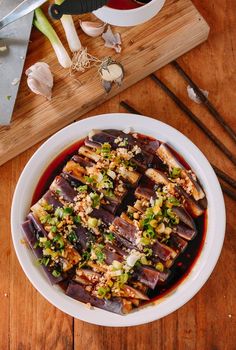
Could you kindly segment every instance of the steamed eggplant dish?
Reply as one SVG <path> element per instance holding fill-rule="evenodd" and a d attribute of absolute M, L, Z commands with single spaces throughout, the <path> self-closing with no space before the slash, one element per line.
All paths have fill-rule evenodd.
<path fill-rule="evenodd" d="M 204 238 L 205 217 L 207 204 L 205 194 L 194 173 L 183 159 L 166 144 L 147 136 L 115 130 L 92 130 L 75 152 L 70 150 L 56 169 L 47 170 L 47 191 L 38 189 L 38 194 L 22 227 L 29 244 L 37 258 L 37 264 L 43 269 L 52 284 L 59 284 L 68 296 L 86 304 L 123 315 L 170 290 L 187 275 L 198 255 Z"/>

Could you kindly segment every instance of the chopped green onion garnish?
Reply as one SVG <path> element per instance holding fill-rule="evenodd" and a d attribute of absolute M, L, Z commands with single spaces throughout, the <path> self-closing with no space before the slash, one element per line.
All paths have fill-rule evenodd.
<path fill-rule="evenodd" d="M 63 212 L 63 216 L 71 215 L 73 213 L 73 209 L 69 207 L 65 207 L 67 208 L 64 208 Z"/>
<path fill-rule="evenodd" d="M 53 276 L 57 278 L 58 277 L 61 275 L 61 272 L 57 271 L 58 270 L 53 270 L 52 273 Z"/>
<path fill-rule="evenodd" d="M 75 243 L 77 240 L 77 236 L 75 232 L 74 231 L 70 231 L 69 236 L 68 234 L 68 239 L 71 243 Z"/>
<path fill-rule="evenodd" d="M 57 226 L 52 226 L 50 230 L 52 233 L 56 233 L 57 231 Z"/>
<path fill-rule="evenodd" d="M 99 206 L 100 204 L 100 196 L 95 192 L 91 193 L 90 192 L 90 196 L 92 200 L 92 207 L 95 208 Z"/>
<path fill-rule="evenodd" d="M 74 222 L 78 224 L 81 223 L 81 219 L 80 215 L 78 215 L 73 218 Z"/>
<path fill-rule="evenodd" d="M 171 178 L 178 178 L 181 172 L 181 168 L 175 167 L 174 167 L 171 172 L 170 174 Z"/>
<path fill-rule="evenodd" d="M 98 219 L 90 217 L 89 217 L 88 221 L 88 225 L 90 228 L 94 228 L 97 227 L 98 223 Z"/>
<path fill-rule="evenodd" d="M 86 192 L 88 190 L 88 186 L 86 185 L 81 185 L 83 186 L 79 186 L 77 189 L 78 192 L 83 193 L 81 192 Z"/>
<path fill-rule="evenodd" d="M 54 213 L 56 217 L 63 218 L 63 209 L 62 208 L 58 208 L 54 211 L 56 212 Z"/>

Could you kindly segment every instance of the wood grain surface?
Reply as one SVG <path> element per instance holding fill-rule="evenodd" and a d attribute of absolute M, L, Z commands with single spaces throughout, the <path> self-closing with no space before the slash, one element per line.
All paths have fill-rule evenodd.
<path fill-rule="evenodd" d="M 52 306 L 36 291 L 27 279 L 19 264 L 12 245 L 10 229 L 10 209 L 13 192 L 22 169 L 40 144 L 36 145 L 0 168 L 0 184 L 1 188 L 0 205 L 0 249 L 0 349 L 9 350 L 114 350 L 236 350 L 236 330 L 236 295 L 235 291 L 236 269 L 236 237 L 235 202 L 225 196 L 227 214 L 227 229 L 222 253 L 215 269 L 207 282 L 194 298 L 177 311 L 158 321 L 142 326 L 121 329 L 95 326 L 73 319 Z M 200 87 L 209 91 L 211 100 L 234 129 L 236 129 L 236 120 L 235 116 L 236 106 L 236 0 L 214 1 L 193 0 L 195 4 L 210 25 L 212 31 L 207 42 L 185 55 L 178 61 Z M 198 146 L 210 161 L 235 178 L 235 168 L 201 131 L 196 127 L 150 79 L 146 78 L 84 116 L 89 116 L 101 113 L 124 111 L 119 106 L 120 100 L 126 100 L 144 114 L 168 123 L 182 132 Z M 186 94 L 186 84 L 169 65 L 156 72 L 174 91 L 211 129 L 235 154 L 235 145 L 202 106 L 190 101 Z"/>
<path fill-rule="evenodd" d="M 125 78 L 120 88 L 114 87 L 108 95 L 102 87 L 97 68 L 94 67 L 82 73 L 71 74 L 59 65 L 49 42 L 38 30 L 34 29 L 32 33 L 24 70 L 39 60 L 49 64 L 54 75 L 55 81 L 52 100 L 48 101 L 44 98 L 32 94 L 26 84 L 26 76 L 23 75 L 13 115 L 13 120 L 10 127 L 0 127 L 0 165 L 74 120 L 90 110 L 114 96 L 161 67 L 206 40 L 209 32 L 209 27 L 190 0 L 167 0 L 160 13 L 148 22 L 136 27 L 113 29 L 121 33 L 122 40 L 122 54 L 114 54 L 114 50 L 105 48 L 103 38 L 91 38 L 82 33 L 78 19 L 87 20 L 94 15 L 77 16 L 75 23 L 83 46 L 88 48 L 89 53 L 101 59 L 105 56 L 111 56 L 122 64 L 125 70 Z M 60 37 L 67 46 L 61 24 L 59 20 L 54 24 Z"/>

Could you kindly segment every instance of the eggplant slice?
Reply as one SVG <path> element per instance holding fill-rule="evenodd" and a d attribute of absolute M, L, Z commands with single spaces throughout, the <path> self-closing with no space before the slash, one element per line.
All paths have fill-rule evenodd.
<path fill-rule="evenodd" d="M 131 302 L 126 301 L 125 299 L 119 298 L 105 299 L 101 299 L 91 295 L 88 291 L 86 291 L 85 287 L 82 285 L 71 280 L 65 293 L 69 296 L 79 301 L 111 312 L 122 315 L 126 314 L 131 311 L 132 307 Z"/>

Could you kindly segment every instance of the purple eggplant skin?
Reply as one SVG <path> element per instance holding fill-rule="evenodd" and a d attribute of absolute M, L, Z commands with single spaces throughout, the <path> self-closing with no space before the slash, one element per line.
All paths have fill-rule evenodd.
<path fill-rule="evenodd" d="M 153 159 L 153 155 L 144 151 L 143 151 L 140 153 L 136 154 L 132 160 L 136 165 L 137 166 L 137 170 L 143 173 L 151 166 Z"/>
<path fill-rule="evenodd" d="M 180 220 L 182 222 L 186 225 L 195 230 L 196 230 L 196 227 L 193 219 L 183 207 L 177 207 L 173 206 L 172 209 L 172 210 L 177 216 Z"/>
<path fill-rule="evenodd" d="M 129 135 L 121 132 L 115 136 L 107 132 L 98 131 L 94 133 L 90 139 L 91 140 L 99 144 L 104 144 L 102 143 L 108 142 L 114 150 L 115 149 L 119 147 L 119 146 L 115 141 L 118 136 L 122 137 L 127 139 Z M 135 156 L 132 160 L 137 166 L 140 171 L 145 171 L 150 165 L 153 159 L 153 155 L 149 153 L 142 150 L 142 152 L 136 155 Z M 137 140 L 136 142 L 132 141 L 132 143 L 130 138 L 130 145 L 128 145 L 128 147 L 137 144 Z"/>
<path fill-rule="evenodd" d="M 107 203 L 101 203 L 101 206 L 106 210 L 113 214 L 117 211 L 120 205 L 121 204 L 113 201 L 111 201 L 107 196 L 106 199 Z M 75 178 L 71 175 L 66 173 L 63 173 L 62 176 L 64 178 L 71 184 L 75 187 L 77 187 L 85 184 L 82 184 L 79 180 Z M 92 191 L 92 188 L 91 189 Z"/>
<path fill-rule="evenodd" d="M 108 129 L 106 130 L 101 130 L 104 132 L 114 136 L 115 138 L 120 137 L 124 139 L 127 139 L 130 145 L 134 145 L 136 144 L 143 150 L 154 155 L 156 154 L 156 152 L 160 145 L 159 141 L 157 140 L 152 139 L 143 137 L 143 136 L 140 138 L 136 138 L 131 134 L 127 134 L 122 131 L 114 129 Z"/>
<path fill-rule="evenodd" d="M 175 233 L 172 232 L 172 233 L 169 240 L 169 244 L 173 249 L 178 251 L 182 253 L 187 247 L 188 243 L 186 240 L 180 237 Z"/>
<path fill-rule="evenodd" d="M 182 188 L 178 186 L 175 187 L 175 188 L 178 194 L 179 194 L 184 197 L 184 207 L 189 214 L 193 217 L 195 218 L 200 216 L 203 215 L 204 211 L 204 208 L 201 206 L 200 201 L 198 202 L 188 194 Z"/>
<path fill-rule="evenodd" d="M 105 260 L 106 264 L 111 265 L 114 260 L 121 262 L 124 260 L 123 257 L 114 251 L 110 250 L 108 247 L 104 247 L 102 251 L 105 256 Z"/>
<path fill-rule="evenodd" d="M 141 149 L 155 156 L 156 154 L 156 152 L 160 145 L 160 142 L 157 140 L 152 140 L 148 138 L 147 139 L 143 138 L 140 138 L 136 141 L 138 141 L 138 144 Z"/>
<path fill-rule="evenodd" d="M 136 243 L 136 239 L 135 235 L 137 231 L 137 228 L 133 225 L 129 223 L 125 220 L 117 216 L 113 222 L 113 226 L 114 226 L 117 233 L 134 244 Z"/>
<path fill-rule="evenodd" d="M 136 188 L 135 193 L 135 197 L 139 198 L 137 199 L 143 198 L 149 200 L 152 198 L 155 199 L 156 197 L 156 193 L 154 189 L 140 186 Z"/>
<path fill-rule="evenodd" d="M 89 160 L 86 159 L 78 155 L 74 155 L 72 158 L 72 160 L 82 166 L 83 168 L 90 167 L 94 166 L 94 163 Z"/>
<path fill-rule="evenodd" d="M 90 216 L 98 219 L 102 219 L 100 220 L 107 226 L 111 225 L 111 224 L 114 220 L 115 216 L 106 210 L 102 208 L 96 209 L 95 207 L 90 215 Z"/>
<path fill-rule="evenodd" d="M 95 238 L 93 234 L 88 231 L 88 230 L 81 226 L 77 226 L 74 231 L 78 239 L 78 241 L 81 247 L 81 251 L 84 252 L 86 251 L 91 244 L 91 243 L 95 241 Z"/>
<path fill-rule="evenodd" d="M 40 222 L 34 215 L 31 211 L 27 216 L 27 219 L 29 219 L 31 223 L 34 228 L 34 229 L 39 236 L 43 236 L 47 237 L 48 233 L 47 232 L 44 228 L 42 224 Z"/>
<path fill-rule="evenodd" d="M 30 220 L 26 220 L 22 225 L 22 230 L 36 258 L 39 259 L 43 257 L 42 248 L 38 247 L 34 247 L 37 242 L 36 233 L 34 228 Z M 46 266 L 42 265 L 42 267 L 46 274 L 48 278 L 52 285 L 55 284 L 57 284 L 65 279 L 66 278 L 62 275 L 58 277 L 54 277 L 51 273 Z"/>
<path fill-rule="evenodd" d="M 105 204 L 106 203 L 101 203 L 101 205 L 105 210 L 110 212 L 111 214 L 115 214 L 117 211 L 120 205 L 119 203 L 113 202 L 108 202 Z"/>
<path fill-rule="evenodd" d="M 160 272 L 153 268 L 149 266 L 136 266 L 134 270 L 134 278 L 136 279 L 147 286 L 152 289 L 155 289 L 160 277 Z"/>
<path fill-rule="evenodd" d="M 206 196 L 205 197 L 199 200 L 198 202 L 200 206 L 204 209 L 206 209 L 208 205 L 208 202 Z"/>
<path fill-rule="evenodd" d="M 152 249 L 154 256 L 159 257 L 161 260 L 166 261 L 172 258 L 172 249 L 168 249 L 168 247 L 163 244 L 162 244 L 158 241 L 156 241 L 150 248 Z"/>
<path fill-rule="evenodd" d="M 63 205 L 56 197 L 54 193 L 50 190 L 49 190 L 44 194 L 43 198 L 48 204 L 53 206 L 54 209 L 61 208 L 63 207 Z"/>
<path fill-rule="evenodd" d="M 135 244 L 133 244 L 125 238 L 120 235 L 116 232 L 112 231 L 112 232 L 115 237 L 115 241 L 118 246 L 118 247 L 122 249 L 122 248 L 131 249 L 131 250 L 133 249 L 138 250 Z"/>
<path fill-rule="evenodd" d="M 115 129 L 106 129 L 101 131 L 107 134 L 111 135 L 116 139 L 117 137 L 121 137 L 123 139 L 127 139 L 128 141 L 131 145 L 135 145 L 137 141 L 138 140 L 134 138 L 131 134 L 127 134 L 122 131 Z"/>
<path fill-rule="evenodd" d="M 117 246 L 116 244 L 108 242 L 107 244 L 106 242 L 106 247 L 110 250 L 111 250 L 117 253 L 121 256 L 123 257 L 123 259 L 129 254 L 123 249 Z"/>
<path fill-rule="evenodd" d="M 102 146 L 98 143 L 89 139 L 87 136 L 84 141 L 85 146 L 95 149 L 100 149 L 101 147 Z"/>
<path fill-rule="evenodd" d="M 85 287 L 80 284 L 73 281 L 71 281 L 68 286 L 65 294 L 81 302 L 91 304 L 91 305 L 120 315 L 124 315 L 125 313 L 124 309 L 124 305 L 121 298 L 104 299 L 100 299 L 94 296 L 92 296 L 89 292 L 85 290 Z"/>
<path fill-rule="evenodd" d="M 108 143 L 113 147 L 111 148 L 115 149 L 119 147 L 117 143 L 115 141 L 117 137 L 114 136 L 102 131 L 98 130 L 94 130 L 93 136 L 89 137 L 89 140 L 97 143 L 101 145 L 104 143 Z"/>
<path fill-rule="evenodd" d="M 74 202 L 74 198 L 77 196 L 77 192 L 72 188 L 65 178 L 61 176 L 57 176 L 54 180 L 53 183 L 55 183 L 55 185 L 59 194 L 59 196 L 63 197 L 63 199 L 69 202 Z M 50 188 L 54 193 L 53 188 L 54 188 L 51 184 Z"/>
<path fill-rule="evenodd" d="M 181 237 L 189 241 L 194 239 L 197 233 L 197 230 L 195 230 L 189 227 L 182 223 L 181 223 L 176 226 L 175 225 L 174 231 Z"/>

